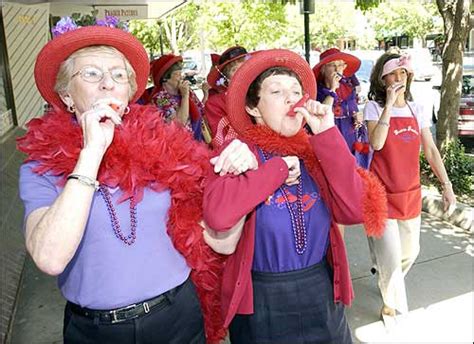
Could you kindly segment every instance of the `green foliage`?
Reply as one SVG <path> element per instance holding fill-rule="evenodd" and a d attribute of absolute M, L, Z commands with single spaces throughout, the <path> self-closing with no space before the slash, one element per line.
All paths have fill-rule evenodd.
<path fill-rule="evenodd" d="M 379 4 L 383 1 L 381 0 L 356 0 L 355 8 L 360 10 L 364 12 L 368 11 L 379 6 Z"/>
<path fill-rule="evenodd" d="M 98 10 L 94 10 L 90 12 L 92 13 L 90 14 L 82 15 L 79 13 L 74 13 L 70 16 L 75 22 L 77 25 L 82 27 L 84 26 L 88 26 L 93 25 L 96 23 L 96 19 L 98 12 Z"/>
<path fill-rule="evenodd" d="M 93 10 L 92 9 L 91 14 L 71 13 L 70 17 L 75 23 L 78 27 L 90 26 L 96 24 L 97 18 L 98 10 Z M 52 24 L 52 26 L 56 25 L 57 23 L 61 18 L 60 16 L 52 16 L 51 20 Z"/>
<path fill-rule="evenodd" d="M 461 144 L 459 140 L 456 140 L 444 145 L 441 150 L 442 157 L 450 180 L 452 184 L 455 194 L 459 196 L 464 195 L 468 195 L 472 196 L 472 189 L 474 182 L 474 160 L 465 154 L 464 146 Z M 436 185 L 440 191 L 441 187 L 437 179 L 431 169 L 423 153 L 420 156 L 421 182 L 425 185 Z"/>
<path fill-rule="evenodd" d="M 170 16 L 161 21 L 157 20 L 131 20 L 129 26 L 130 32 L 138 38 L 151 55 L 157 55 L 160 51 L 160 32 L 162 32 L 162 40 L 164 53 L 173 53 L 178 54 L 183 51 L 199 48 L 199 26 L 200 21 L 196 19 L 201 17 L 201 7 L 191 1 L 188 5 L 181 7 Z"/>
<path fill-rule="evenodd" d="M 352 3 L 341 3 L 330 1 L 332 2 L 318 4 L 314 13 L 311 17 L 311 41 L 314 46 L 323 49 L 336 46 L 337 40 L 343 38 L 354 38 L 355 18 L 355 11 Z"/>
<path fill-rule="evenodd" d="M 401 2 L 388 2 L 381 6 L 373 9 L 367 18 L 370 24 L 375 30 L 377 39 L 381 39 L 388 37 L 406 35 L 412 38 L 424 38 L 426 34 L 435 31 L 442 32 L 442 23 L 435 4 L 430 2 L 410 0 Z"/>
<path fill-rule="evenodd" d="M 208 49 L 219 52 L 233 45 L 239 44 L 250 50 L 281 47 L 291 49 L 304 47 L 304 25 L 303 16 L 299 13 L 300 1 L 281 0 L 255 1 L 249 0 L 233 1 L 189 0 L 186 5 L 179 8 L 162 21 L 164 51 L 178 53 L 189 50 Z M 434 26 L 439 15 L 433 3 L 425 1 L 381 2 L 384 0 L 358 1 L 354 2 L 330 0 L 331 1 L 316 1 L 314 14 L 310 14 L 310 27 L 311 43 L 313 48 L 325 49 L 337 45 L 339 38 L 356 40 L 359 48 L 371 48 L 376 44 L 375 37 L 380 38 L 403 34 L 407 34 L 413 37 L 421 37 Z M 159 36 L 160 28 L 157 21 L 132 21 L 130 25 L 131 30 L 142 42 L 150 53 L 159 53 Z M 363 15 L 360 10 L 370 12 Z"/>
<path fill-rule="evenodd" d="M 201 6 L 203 10 L 202 15 L 209 19 L 203 21 L 205 24 L 206 40 L 211 49 L 221 51 L 230 46 L 238 44 L 243 46 L 250 50 L 258 49 L 261 45 L 271 46 L 287 30 L 287 23 L 285 10 L 285 6 L 279 2 L 264 2 L 258 1 L 244 0 L 240 2 L 231 1 L 227 2 L 202 1 Z"/>
<path fill-rule="evenodd" d="M 129 29 L 132 34 L 139 39 L 149 53 L 153 55 L 160 50 L 159 36 L 160 32 L 159 22 L 155 20 L 131 20 L 129 23 Z"/>
<path fill-rule="evenodd" d="M 209 48 L 215 51 L 221 51 L 233 45 L 239 44 L 250 50 L 256 50 L 261 44 L 270 45 L 275 43 L 282 34 L 286 32 L 287 24 L 285 13 L 285 5 L 280 2 L 268 1 L 264 2 L 245 0 L 240 2 L 236 1 L 225 1 L 197 0 L 189 1 L 187 5 L 179 8 L 162 21 L 164 51 L 178 53 L 184 51 L 202 48 Z M 132 20 L 130 24 L 130 30 L 144 45 L 147 50 L 152 54 L 160 51 L 159 40 L 160 29 L 158 21 Z"/>

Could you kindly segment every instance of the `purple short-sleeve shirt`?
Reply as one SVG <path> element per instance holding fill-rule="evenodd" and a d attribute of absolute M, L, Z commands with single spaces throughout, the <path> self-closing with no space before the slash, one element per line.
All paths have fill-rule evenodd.
<path fill-rule="evenodd" d="M 137 239 L 132 246 L 127 245 L 116 237 L 112 229 L 110 217 L 103 199 L 98 191 L 94 195 L 89 216 L 82 240 L 74 256 L 65 269 L 58 277 L 58 286 L 66 299 L 83 307 L 94 309 L 114 309 L 152 298 L 184 282 L 190 274 L 190 270 L 184 258 L 174 247 L 166 231 L 167 215 L 171 200 L 169 191 L 155 192 L 149 189 L 145 189 L 143 200 L 137 206 Z M 58 177 L 49 174 L 39 175 L 31 170 L 37 163 L 31 162 L 23 165 L 20 170 L 20 196 L 25 206 L 25 220 L 34 210 L 52 205 L 63 189 L 57 185 Z M 127 236 L 130 230 L 130 216 L 129 201 L 116 204 L 122 192 L 118 189 L 110 189 L 112 197 L 122 231 Z"/>

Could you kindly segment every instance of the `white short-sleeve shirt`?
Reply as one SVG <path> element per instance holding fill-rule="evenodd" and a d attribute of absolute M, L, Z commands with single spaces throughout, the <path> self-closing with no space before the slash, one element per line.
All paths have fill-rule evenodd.
<path fill-rule="evenodd" d="M 420 130 L 431 126 L 430 116 L 425 112 L 425 108 L 421 104 L 413 102 L 407 102 L 413 111 L 418 123 Z M 373 101 L 369 101 L 365 106 L 364 111 L 364 120 L 369 121 L 377 121 L 382 113 L 383 109 L 377 102 Z M 403 107 L 392 107 L 391 113 L 391 117 L 411 117 L 412 115 L 409 107 L 406 105 Z"/>

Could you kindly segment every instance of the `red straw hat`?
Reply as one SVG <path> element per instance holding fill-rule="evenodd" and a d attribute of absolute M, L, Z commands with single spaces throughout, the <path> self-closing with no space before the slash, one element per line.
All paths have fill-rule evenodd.
<path fill-rule="evenodd" d="M 296 73 L 299 77 L 302 84 L 304 93 L 309 94 L 311 100 L 316 98 L 316 82 L 311 69 L 306 61 L 296 53 L 288 50 L 280 49 L 271 49 L 273 50 L 260 51 L 255 53 L 237 70 L 232 79 L 229 87 L 226 93 L 226 104 L 227 116 L 232 126 L 240 135 L 244 134 L 247 128 L 253 125 L 251 120 L 245 109 L 246 103 L 246 96 L 251 83 L 262 73 L 266 70 L 273 67 L 285 67 Z"/>
<path fill-rule="evenodd" d="M 313 67 L 313 73 L 317 79 L 319 73 L 322 66 L 330 62 L 338 60 L 343 60 L 347 65 L 347 66 L 343 73 L 345 77 L 350 77 L 359 69 L 361 62 L 358 58 L 350 54 L 345 53 L 336 48 L 331 48 L 321 53 L 319 63 Z"/>
<path fill-rule="evenodd" d="M 71 54 L 80 49 L 91 46 L 97 46 L 101 45 L 114 47 L 124 55 L 130 63 L 136 74 L 137 89 L 130 103 L 135 102 L 141 95 L 145 89 L 147 82 L 149 70 L 148 56 L 143 46 L 133 35 L 120 29 L 107 27 L 95 26 L 88 26 L 64 33 L 47 43 L 42 49 L 37 57 L 34 71 L 35 81 L 39 91 L 45 100 L 54 107 L 66 109 L 66 107 L 57 93 L 54 89 L 60 66 Z"/>
<path fill-rule="evenodd" d="M 220 57 L 222 56 L 220 55 L 215 53 L 211 53 L 210 55 L 212 64 L 212 66 L 218 65 Z"/>
<path fill-rule="evenodd" d="M 163 76 L 171 66 L 178 62 L 182 62 L 184 60 L 181 56 L 170 54 L 166 54 L 155 60 L 151 62 L 151 72 L 155 86 L 160 86 L 160 81 Z"/>
<path fill-rule="evenodd" d="M 214 59 L 216 59 L 219 55 L 219 60 L 215 63 L 213 62 L 213 66 L 210 71 L 207 77 L 207 81 L 209 85 L 213 88 L 218 88 L 223 85 L 218 85 L 216 84 L 219 79 L 223 78 L 222 72 L 225 67 L 232 62 L 245 56 L 248 54 L 246 49 L 242 47 L 238 46 L 234 46 L 229 48 L 220 55 L 215 54 Z"/>

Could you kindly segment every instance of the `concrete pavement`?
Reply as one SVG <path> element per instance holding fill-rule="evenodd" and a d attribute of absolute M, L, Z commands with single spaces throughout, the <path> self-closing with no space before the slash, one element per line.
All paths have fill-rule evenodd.
<path fill-rule="evenodd" d="M 395 331 L 387 332 L 379 319 L 379 313 L 382 302 L 376 284 L 376 278 L 369 272 L 371 265 L 367 242 L 361 226 L 346 227 L 346 239 L 356 297 L 354 305 L 346 311 L 355 343 L 412 343 L 416 342 L 443 343 L 470 343 L 474 340 L 473 327 L 473 235 L 423 212 L 420 255 L 407 278 L 409 304 L 411 311 L 407 319 L 401 319 Z M 29 258 L 26 262 L 19 293 L 16 314 L 13 323 L 11 344 L 62 343 L 62 315 L 64 301 L 57 290 L 54 279 L 39 272 Z"/>
<path fill-rule="evenodd" d="M 422 213 L 421 252 L 415 264 L 407 276 L 406 281 L 410 313 L 406 319 L 400 319 L 399 324 L 393 331 L 387 332 L 379 317 L 382 301 L 378 291 L 376 277 L 371 275 L 369 271 L 371 264 L 367 242 L 360 228 L 346 229 L 346 239 L 356 299 L 352 307 L 346 311 L 355 343 L 472 343 L 474 339 L 473 326 L 473 239 L 472 234 L 428 214 Z"/>

